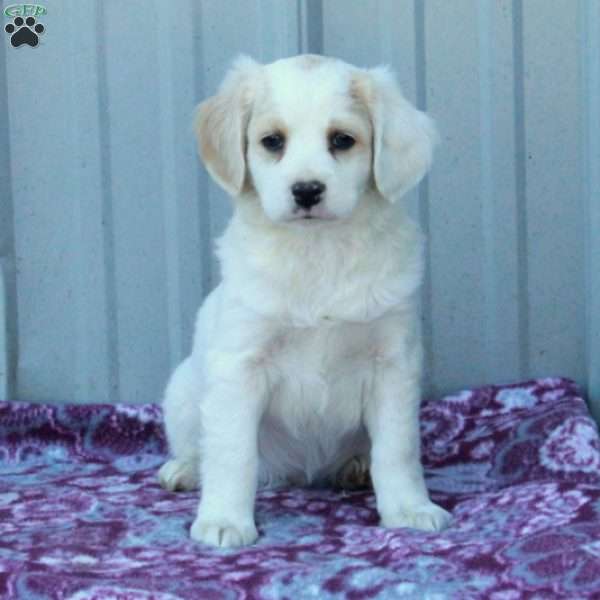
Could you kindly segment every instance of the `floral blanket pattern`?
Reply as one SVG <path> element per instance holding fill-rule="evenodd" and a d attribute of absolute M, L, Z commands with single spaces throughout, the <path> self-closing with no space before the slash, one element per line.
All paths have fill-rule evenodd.
<path fill-rule="evenodd" d="M 506 600 L 521 598 L 600 598 L 600 444 L 596 428 L 574 384 L 566 379 L 542 379 L 509 386 L 488 386 L 424 404 L 422 412 L 423 456 L 432 497 L 455 515 L 451 528 L 441 533 L 425 533 L 407 529 L 388 530 L 378 527 L 372 491 L 346 493 L 329 490 L 291 489 L 258 492 L 257 522 L 261 537 L 255 545 L 241 550 L 216 550 L 193 543 L 187 536 L 199 496 L 195 493 L 168 493 L 157 485 L 156 472 L 166 453 L 159 406 L 47 405 L 0 403 L 0 598 L 140 599 L 285 598 L 442 598 Z"/>

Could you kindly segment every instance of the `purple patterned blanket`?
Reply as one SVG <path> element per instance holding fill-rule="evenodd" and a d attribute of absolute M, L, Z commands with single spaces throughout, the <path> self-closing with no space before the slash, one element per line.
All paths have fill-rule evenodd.
<path fill-rule="evenodd" d="M 432 497 L 455 515 L 452 526 L 442 533 L 424 533 L 406 529 L 388 530 L 378 527 L 372 492 L 341 493 L 328 490 L 288 489 L 258 493 L 257 521 L 261 537 L 256 545 L 240 550 L 214 550 L 191 542 L 187 535 L 198 499 L 195 493 L 170 494 L 157 486 L 156 473 L 165 453 L 160 410 L 156 405 L 132 406 L 55 406 L 0 402 L 0 598 L 144 599 L 277 598 L 442 598 L 508 600 L 519 598 L 600 598 L 600 445 L 596 428 L 572 381 L 546 378 L 513 386 L 480 388 L 423 405 L 423 453 Z"/>

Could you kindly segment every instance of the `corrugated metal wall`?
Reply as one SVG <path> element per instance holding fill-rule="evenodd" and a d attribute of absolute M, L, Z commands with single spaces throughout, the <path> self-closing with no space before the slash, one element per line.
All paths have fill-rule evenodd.
<path fill-rule="evenodd" d="M 423 302 L 428 362 L 428 392 L 433 394 L 473 385 L 540 375 L 568 375 L 600 396 L 600 2 L 594 0 L 327 0 L 321 3 L 309 0 L 127 0 L 48 0 L 41 46 L 12 48 L 6 39 L 0 46 L 0 250 L 2 269 L 0 347 L 0 394 L 10 398 L 41 401 L 157 401 L 171 368 L 188 352 L 195 310 L 219 277 L 210 249 L 230 214 L 229 202 L 199 167 L 189 121 L 195 103 L 215 90 L 233 56 L 244 51 L 265 62 L 306 51 L 337 56 L 359 65 L 392 64 L 408 96 L 437 119 L 443 140 L 431 176 L 407 201 L 429 236 L 429 268 Z"/>

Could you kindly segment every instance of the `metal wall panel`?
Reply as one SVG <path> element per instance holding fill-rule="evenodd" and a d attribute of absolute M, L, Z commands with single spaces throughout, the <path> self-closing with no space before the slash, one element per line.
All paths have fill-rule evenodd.
<path fill-rule="evenodd" d="M 579 15 L 581 47 L 580 45 L 583 116 L 582 144 L 583 148 L 583 209 L 585 252 L 585 270 L 586 286 L 583 294 L 585 306 L 585 312 L 583 317 L 586 334 L 586 349 L 585 376 L 588 393 L 596 420 L 600 422 L 600 178 L 600 2 L 586 2 L 580 11 Z"/>
<path fill-rule="evenodd" d="M 428 267 L 422 302 L 427 359 L 427 393 L 436 394 L 478 384 L 545 375 L 570 375 L 600 400 L 600 3 L 593 0 L 427 0 L 251 0 L 153 0 L 47 0 L 46 32 L 38 48 L 12 48 L 5 37 L 0 57 L 0 396 L 34 401 L 137 402 L 158 400 L 170 370 L 189 350 L 196 307 L 218 280 L 218 267 L 212 255 L 213 243 L 231 215 L 231 204 L 198 164 L 190 120 L 196 102 L 215 91 L 233 57 L 245 52 L 265 62 L 303 52 L 327 53 L 363 66 L 392 64 L 408 97 L 436 119 L 442 139 L 431 176 L 404 201 L 428 235 Z"/>

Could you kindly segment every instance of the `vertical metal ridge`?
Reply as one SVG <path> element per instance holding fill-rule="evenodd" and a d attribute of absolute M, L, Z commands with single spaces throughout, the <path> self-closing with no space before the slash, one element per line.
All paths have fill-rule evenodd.
<path fill-rule="evenodd" d="M 390 0 L 379 0 L 377 5 L 379 10 L 378 15 L 378 19 L 380 35 L 379 37 L 380 57 L 384 63 L 392 65 L 393 63 L 393 49 L 394 47 L 391 23 L 393 22 L 393 13 L 392 9 L 393 5 Z"/>
<path fill-rule="evenodd" d="M 0 216 L 4 225 L 8 224 L 11 227 L 4 227 L 0 233 L 0 258 L 8 256 L 13 248 L 12 207 L 11 178 L 11 162 L 8 99 L 6 44 L 1 44 L 0 49 L 0 130 L 2 154 L 0 154 L 0 179 L 2 198 L 3 202 L 0 206 Z"/>
<path fill-rule="evenodd" d="M 176 173 L 176 158 L 174 145 L 178 143 L 174 126 L 174 108 L 172 88 L 176 84 L 173 77 L 172 60 L 171 21 L 174 13 L 168 12 L 156 21 L 156 37 L 158 49 L 157 73 L 160 109 L 160 119 L 159 128 L 161 161 L 160 174 L 164 221 L 164 246 L 163 244 L 166 282 L 165 288 L 167 315 L 167 334 L 169 342 L 169 364 L 173 365 L 180 360 L 183 352 L 182 335 L 181 279 L 180 268 L 180 237 L 178 229 L 179 214 Z M 155 12 L 160 13 L 160 1 L 155 0 Z"/>
<path fill-rule="evenodd" d="M 498 354 L 498 328 L 499 308 L 497 302 L 498 291 L 497 254 L 495 230 L 496 218 L 494 203 L 494 182 L 492 141 L 493 137 L 492 66 L 493 43 L 491 11 L 488 3 L 478 3 L 477 9 L 478 44 L 479 48 L 479 95 L 480 191 L 482 234 L 483 251 L 482 256 L 482 279 L 484 311 L 484 324 L 485 334 L 484 338 L 486 369 L 489 374 L 493 373 L 493 365 Z"/>
<path fill-rule="evenodd" d="M 94 363 L 94 357 L 107 351 L 106 345 L 93 328 L 92 323 L 101 322 L 105 314 L 98 315 L 97 322 L 94 313 L 104 311 L 102 304 L 95 304 L 90 297 L 90 269 L 96 269 L 93 259 L 97 250 L 98 240 L 95 235 L 94 220 L 95 216 L 94 188 L 86 178 L 86 170 L 79 167 L 83 163 L 92 163 L 93 142 L 83 133 L 80 123 L 87 118 L 89 98 L 96 99 L 97 66 L 94 60 L 98 56 L 86 55 L 87 46 L 80 47 L 80 40 L 71 37 L 63 40 L 71 76 L 64 91 L 64 100 L 69 103 L 71 110 L 69 126 L 64 133 L 70 137 L 71 152 L 65 158 L 72 181 L 72 201 L 73 219 L 78 229 L 73 231 L 73 268 L 69 274 L 73 279 L 74 299 L 73 320 L 75 327 L 73 343 L 73 360 L 70 366 L 73 394 L 71 401 L 80 402 L 98 401 L 98 397 L 92 393 L 92 382 L 102 389 L 101 377 L 94 378 L 97 374 Z M 74 0 L 67 0 L 65 17 L 69 22 L 69 28 L 73 30 L 77 28 L 75 4 Z M 78 88 L 83 80 L 87 86 L 85 92 Z M 106 324 L 100 327 L 102 334 L 106 335 Z M 101 368 L 106 368 L 105 361 L 100 361 Z M 91 59 L 91 64 L 84 64 L 86 58 Z M 109 394 L 107 387 L 103 399 Z M 94 48 L 93 40 L 89 46 Z M 93 131 L 93 124 L 88 131 Z"/>
<path fill-rule="evenodd" d="M 9 344 L 8 325 L 8 297 L 6 279 L 4 265 L 4 259 L 0 257 L 0 402 L 8 400 L 12 396 L 9 383 L 9 352 L 8 348 Z"/>
<path fill-rule="evenodd" d="M 297 25 L 296 38 L 296 45 L 299 53 L 303 52 L 304 45 L 303 40 L 304 35 L 303 18 L 303 0 L 296 0 L 296 21 Z"/>
<path fill-rule="evenodd" d="M 111 146 L 108 108 L 109 104 L 108 89 L 108 76 L 105 55 L 105 26 L 104 5 L 101 1 L 96 6 L 96 47 L 98 71 L 98 114 L 100 146 L 99 150 L 100 167 L 102 186 L 102 243 L 105 289 L 106 320 L 109 325 L 107 336 L 107 358 L 109 384 L 110 402 L 119 402 L 121 398 L 119 335 L 117 312 L 118 301 L 117 294 L 113 207 L 112 174 L 110 155 Z"/>
<path fill-rule="evenodd" d="M 202 273 L 201 277 L 202 293 L 204 297 L 209 293 L 213 286 L 211 265 L 213 252 L 213 246 L 211 238 L 211 222 L 213 218 L 209 200 L 208 181 L 198 162 L 198 166 L 195 176 L 199 198 L 197 198 L 200 213 L 198 234 L 200 243 L 201 257 L 200 256 Z M 201 33 L 204 20 L 204 15 L 202 9 L 202 3 L 193 2 L 194 43 L 194 80 L 193 84 L 197 103 L 213 91 L 206 89 L 204 73 L 205 65 L 205 56 Z M 192 115 L 190 115 L 190 125 L 192 122 Z"/>
<path fill-rule="evenodd" d="M 0 233 L 0 401 L 4 400 L 15 399 L 16 393 L 16 371 L 18 330 L 16 285 L 13 201 L 11 183 L 10 139 L 8 117 L 8 88 L 6 70 L 6 45 L 1 43 L 0 52 L 0 119 L 2 123 L 0 130 L 2 137 L 1 143 L 4 153 L 0 160 L 0 184 L 4 178 L 0 193 L 3 199 L 3 206 L 0 211 L 2 231 Z"/>
<path fill-rule="evenodd" d="M 518 292 L 519 354 L 520 377 L 529 377 L 530 359 L 529 291 L 529 274 L 527 232 L 528 228 L 527 201 L 526 139 L 525 120 L 524 57 L 523 22 L 523 13 L 522 0 L 513 0 L 513 53 L 514 75 L 514 105 L 515 111 L 514 126 L 515 148 L 516 152 L 515 161 L 515 171 L 517 203 L 517 237 L 518 275 Z"/>
<path fill-rule="evenodd" d="M 257 32 L 258 36 L 257 41 L 261 60 L 266 63 L 282 58 L 298 54 L 301 35 L 301 28 L 298 21 L 299 7 L 297 3 L 293 2 L 285 3 L 273 2 L 273 0 L 257 0 L 257 7 L 258 23 Z"/>
<path fill-rule="evenodd" d="M 321 0 L 298 0 L 298 25 L 299 29 L 298 36 L 298 47 L 300 53 L 323 54 L 323 9 Z"/>
<path fill-rule="evenodd" d="M 600 238 L 597 234 L 600 230 L 600 49 L 600 2 L 583 2 L 579 4 L 580 10 L 580 26 L 583 34 L 581 48 L 582 81 L 584 104 L 583 110 L 584 114 L 583 122 L 584 194 L 585 225 L 584 238 L 585 242 L 586 316 L 586 384 L 591 409 L 596 419 L 600 422 Z"/>
<path fill-rule="evenodd" d="M 424 255 L 426 267 L 422 290 L 423 342 L 427 367 L 426 373 L 429 381 L 435 381 L 435 361 L 434 344 L 432 292 L 431 269 L 431 255 L 429 242 L 427 240 L 424 250 Z M 420 0 L 414 0 L 415 62 L 415 79 L 416 101 L 418 108 L 424 111 L 427 109 L 427 82 L 426 59 L 425 8 L 424 2 Z M 427 176 L 419 186 L 418 195 L 419 221 L 426 239 L 429 240 L 430 230 L 430 210 L 429 203 L 430 197 L 429 182 Z M 430 387 L 426 385 L 426 393 L 431 393 Z"/>
<path fill-rule="evenodd" d="M 17 306 L 15 294 L 16 283 L 14 265 L 14 252 L 0 257 L 0 401 L 12 400 L 16 399 L 16 370 L 17 330 L 16 310 Z"/>

